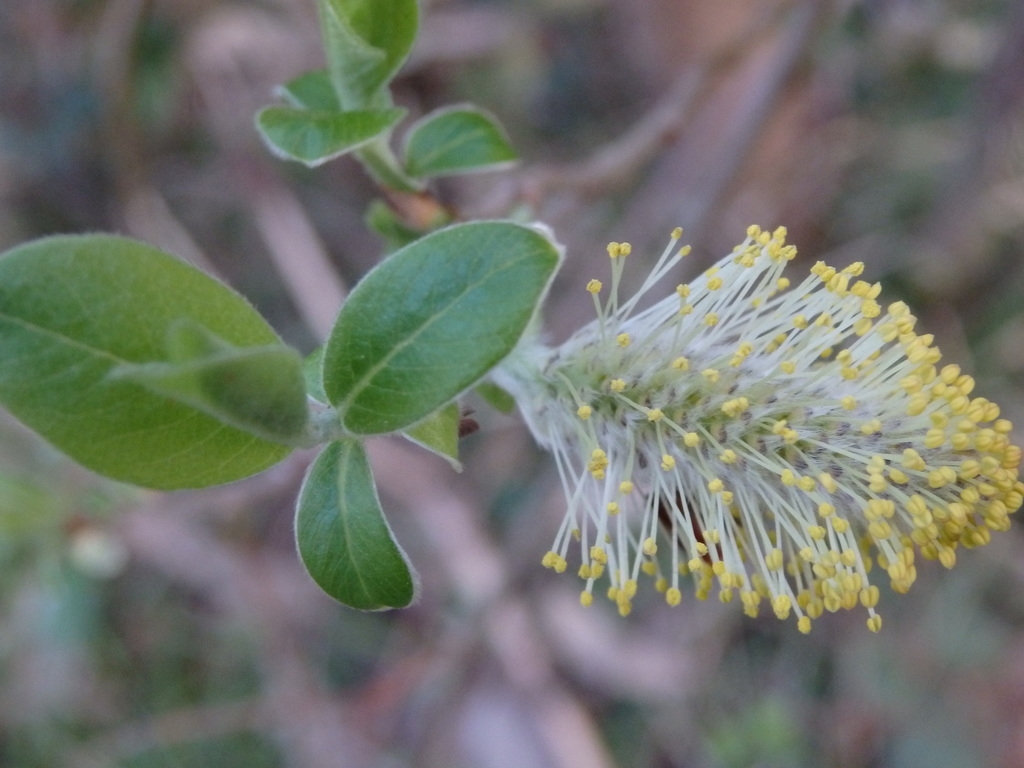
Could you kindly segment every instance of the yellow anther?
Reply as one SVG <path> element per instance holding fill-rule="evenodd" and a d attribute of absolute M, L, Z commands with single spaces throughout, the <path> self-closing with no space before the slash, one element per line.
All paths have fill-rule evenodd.
<path fill-rule="evenodd" d="M 799 479 L 791 469 L 787 468 L 781 472 L 780 477 L 781 481 L 784 485 L 792 487 L 796 485 Z"/>
<path fill-rule="evenodd" d="M 682 227 L 675 227 L 672 231 L 670 237 L 674 240 L 679 240 L 682 236 L 684 231 Z"/>
<path fill-rule="evenodd" d="M 676 288 L 676 292 L 680 299 L 689 297 L 691 290 L 690 286 L 687 284 L 679 284 Z"/>
<path fill-rule="evenodd" d="M 593 601 L 593 594 L 589 591 L 581 591 L 580 598 L 580 604 L 584 607 L 588 607 L 592 605 Z"/>
<path fill-rule="evenodd" d="M 800 314 L 794 317 L 792 321 L 793 326 L 798 329 L 805 329 L 808 327 L 808 323 L 807 319 L 804 315 Z"/>
<path fill-rule="evenodd" d="M 631 339 L 630 334 L 626 333 L 619 333 L 616 338 L 616 342 L 619 346 L 624 348 L 629 346 Z"/>
<path fill-rule="evenodd" d="M 644 554 L 650 557 L 655 555 L 658 549 L 656 541 L 653 537 L 649 537 L 644 540 L 642 549 Z"/>
<path fill-rule="evenodd" d="M 835 479 L 829 474 L 824 472 L 819 474 L 818 479 L 824 489 L 829 493 L 835 493 L 838 489 L 838 485 Z"/>
<path fill-rule="evenodd" d="M 627 494 L 631 493 L 634 489 L 634 485 L 632 481 L 627 480 L 620 482 L 619 487 L 619 491 L 623 494 Z"/>
<path fill-rule="evenodd" d="M 664 471 L 668 471 L 675 467 L 676 463 L 674 458 L 668 454 L 663 454 L 660 467 Z"/>
<path fill-rule="evenodd" d="M 739 397 L 727 401 L 721 406 L 721 410 L 727 415 L 733 418 L 737 417 L 745 411 L 749 406 L 749 400 L 745 397 Z"/>
<path fill-rule="evenodd" d="M 673 360 L 672 364 L 672 368 L 679 371 L 685 371 L 689 369 L 689 360 L 685 357 L 678 357 Z"/>
<path fill-rule="evenodd" d="M 810 617 L 806 615 L 799 617 L 797 624 L 797 627 L 800 632 L 804 634 L 810 633 L 812 624 Z"/>
<path fill-rule="evenodd" d="M 731 449 L 725 449 L 719 456 L 720 460 L 724 463 L 729 464 L 734 464 L 738 461 L 738 457 L 736 453 Z"/>
<path fill-rule="evenodd" d="M 712 368 L 708 368 L 701 371 L 701 375 L 709 382 L 713 384 L 718 382 L 720 377 L 720 372 L 716 369 Z"/>
<path fill-rule="evenodd" d="M 910 416 L 916 416 L 922 413 L 926 409 L 930 402 L 930 397 L 925 392 L 920 392 L 911 397 L 907 407 L 907 414 Z"/>
<path fill-rule="evenodd" d="M 595 279 L 591 279 L 587 284 L 586 289 L 589 292 L 596 295 L 600 292 L 602 288 L 602 284 L 599 280 Z"/>
<path fill-rule="evenodd" d="M 607 512 L 611 515 L 617 515 L 620 511 L 620 506 L 617 502 L 614 501 L 607 503 L 606 508 Z"/>
<path fill-rule="evenodd" d="M 775 613 L 778 618 L 784 620 L 789 616 L 792 606 L 791 598 L 787 595 L 782 594 L 775 597 L 772 602 L 772 606 Z"/>
<path fill-rule="evenodd" d="M 724 484 L 721 479 L 715 478 L 707 483 L 708 490 L 712 493 L 716 494 L 722 492 L 724 489 Z"/>
<path fill-rule="evenodd" d="M 577 410 L 577 414 L 579 418 L 583 420 L 587 420 L 591 417 L 592 413 L 592 408 L 588 405 L 581 405 Z"/>
<path fill-rule="evenodd" d="M 657 408 L 647 410 L 647 420 L 650 422 L 658 422 L 663 418 L 664 414 L 662 410 Z"/>
<path fill-rule="evenodd" d="M 767 553 L 764 559 L 766 568 L 772 571 L 780 570 L 782 568 L 784 560 L 782 550 L 777 548 L 774 548 Z"/>
<path fill-rule="evenodd" d="M 926 469 L 926 462 L 914 448 L 907 448 L 903 451 L 901 463 L 904 468 L 919 471 Z"/>
<path fill-rule="evenodd" d="M 870 609 L 875 607 L 878 603 L 880 596 L 879 588 L 875 585 L 871 585 L 860 591 L 859 599 L 862 606 Z"/>
<path fill-rule="evenodd" d="M 881 308 L 879 304 L 872 299 L 865 299 L 861 305 L 861 313 L 866 318 L 873 318 L 878 317 L 881 313 Z"/>
<path fill-rule="evenodd" d="M 902 485 L 907 483 L 909 480 L 908 476 L 902 471 L 896 468 L 889 468 L 889 476 L 892 482 Z"/>
<path fill-rule="evenodd" d="M 626 388 L 626 384 L 624 380 L 620 378 L 616 378 L 611 380 L 609 384 L 610 389 L 614 392 L 622 392 Z"/>
<path fill-rule="evenodd" d="M 857 407 L 857 401 L 853 396 L 847 395 L 842 398 L 840 402 L 842 406 L 845 410 L 852 411 Z"/>
<path fill-rule="evenodd" d="M 880 615 L 875 614 L 870 616 L 867 620 L 867 626 L 869 630 L 876 633 L 880 631 L 882 624 L 882 619 Z"/>
<path fill-rule="evenodd" d="M 829 517 L 835 513 L 835 506 L 829 503 L 824 502 L 819 504 L 817 509 L 818 513 L 821 517 Z"/>
<path fill-rule="evenodd" d="M 865 435 L 871 435 L 880 432 L 882 428 L 882 424 L 880 420 L 876 418 L 864 423 L 859 430 Z"/>
<path fill-rule="evenodd" d="M 785 290 L 789 288 L 791 284 L 789 278 L 782 277 L 777 280 L 776 285 L 777 290 L 781 291 Z"/>
<path fill-rule="evenodd" d="M 696 447 L 700 444 L 700 439 L 699 435 L 695 432 L 686 432 L 683 436 L 683 441 L 686 446 L 692 448 Z"/>
<path fill-rule="evenodd" d="M 681 592 L 678 588 L 672 587 L 665 592 L 665 599 L 667 604 L 674 607 L 680 604 L 682 596 Z"/>
<path fill-rule="evenodd" d="M 705 316 L 703 321 L 706 326 L 712 327 L 718 324 L 719 318 L 718 314 L 713 312 L 708 312 Z"/>
<path fill-rule="evenodd" d="M 793 374 L 797 367 L 795 362 L 791 361 L 785 361 L 780 364 L 780 368 L 784 373 L 789 374 Z"/>

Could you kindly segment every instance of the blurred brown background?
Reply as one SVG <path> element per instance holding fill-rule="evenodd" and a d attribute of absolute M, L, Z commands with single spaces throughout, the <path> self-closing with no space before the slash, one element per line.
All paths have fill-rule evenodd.
<path fill-rule="evenodd" d="M 1024 766 L 1024 539 L 1016 528 L 946 572 L 928 565 L 909 596 L 884 598 L 885 628 L 872 636 L 858 612 L 824 618 L 807 638 L 774 618 L 747 620 L 736 607 L 685 600 L 671 611 L 651 593 L 623 621 L 603 604 L 581 610 L 575 580 L 538 567 L 565 505 L 551 465 L 516 422 L 473 401 L 482 430 L 464 441 L 464 474 L 396 440 L 376 440 L 371 447 L 388 517 L 422 576 L 422 599 L 407 611 L 366 615 L 335 606 L 308 581 L 292 549 L 291 507 L 308 453 L 246 482 L 204 492 L 156 495 L 107 483 L 75 467 L 5 417 L 0 426 L 0 765 L 13 768 L 86 767 L 652 768 Z M 805 261 L 866 262 L 866 275 L 912 305 L 922 324 L 1020 428 L 1024 421 L 1024 4 L 1010 0 L 804 0 L 437 0 L 425 3 L 422 39 L 396 86 L 396 99 L 415 114 L 455 101 L 472 100 L 502 118 L 524 160 L 518 170 L 438 183 L 435 193 L 463 217 L 523 214 L 549 222 L 569 251 L 545 318 L 557 338 L 590 317 L 586 279 L 604 276 L 606 240 L 630 240 L 638 260 L 658 253 L 673 226 L 684 225 L 699 269 L 736 243 L 749 223 L 786 224 Z M 321 62 L 312 0 L 4 0 L 0 5 L 0 249 L 46 233 L 113 230 L 149 240 L 218 274 L 250 298 L 288 341 L 308 352 L 325 335 L 345 290 L 381 256 L 381 244 L 361 222 L 375 191 L 355 164 L 345 159 L 313 171 L 271 159 L 252 130 L 252 113 L 272 99 L 273 86 Z"/>

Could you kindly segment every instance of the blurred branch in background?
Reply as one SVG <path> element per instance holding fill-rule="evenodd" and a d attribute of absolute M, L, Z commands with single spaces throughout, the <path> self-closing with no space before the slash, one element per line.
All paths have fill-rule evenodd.
<path fill-rule="evenodd" d="M 557 482 L 514 421 L 473 402 L 483 429 L 463 442 L 464 474 L 403 444 L 381 439 L 371 452 L 390 517 L 424 579 L 421 603 L 398 614 L 359 614 L 331 603 L 310 583 L 292 549 L 290 504 L 309 456 L 299 455 L 261 477 L 209 492 L 161 496 L 125 491 L 79 471 L 7 421 L 0 431 L 0 764 L 15 766 L 467 766 L 531 768 L 554 766 L 1024 766 L 1024 603 L 1017 531 L 945 574 L 926 567 L 913 594 L 891 599 L 882 636 L 868 638 L 856 616 L 823 619 L 808 639 L 771 619 L 751 621 L 691 599 L 675 610 L 640 598 L 628 620 L 579 606 L 574 587 L 538 567 L 564 505 Z M 499 114 L 525 161 L 514 171 L 444 181 L 432 190 L 440 203 L 465 216 L 522 214 L 549 222 L 568 248 L 567 277 L 556 282 L 547 324 L 562 335 L 593 312 L 579 275 L 601 277 L 605 240 L 631 240 L 638 259 L 655 252 L 677 224 L 686 227 L 698 270 L 737 242 L 748 224 L 787 225 L 805 260 L 864 261 L 960 361 L 973 361 L 981 388 L 1024 425 L 1024 77 L 1024 11 L 1014 2 L 857 2 L 441 0 L 425 4 L 425 31 L 396 91 L 413 116 L 467 98 Z M 310 171 L 272 160 L 256 138 L 251 119 L 280 82 L 320 64 L 313 2 L 294 0 L 249 4 L 187 0 L 4 0 L 0 13 L 0 248 L 53 231 L 118 230 L 141 237 L 223 276 L 256 303 L 289 341 L 308 350 L 324 337 L 346 290 L 375 263 L 382 248 L 361 220 L 374 188 L 347 159 Z"/>

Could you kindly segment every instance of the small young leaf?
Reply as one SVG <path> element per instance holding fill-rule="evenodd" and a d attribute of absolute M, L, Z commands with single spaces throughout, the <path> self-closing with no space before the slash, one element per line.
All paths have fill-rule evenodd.
<path fill-rule="evenodd" d="M 327 404 L 328 400 L 323 390 L 323 360 L 324 348 L 322 344 L 307 355 L 303 362 L 303 373 L 307 394 L 320 403 Z"/>
<path fill-rule="evenodd" d="M 407 559 L 395 540 L 382 512 L 368 461 L 362 445 L 357 439 L 328 444 L 310 467 L 299 496 L 295 524 L 296 542 L 301 559 L 312 578 L 328 595 L 351 607 L 367 610 L 406 607 L 415 598 L 415 578 Z"/>
<path fill-rule="evenodd" d="M 0 257 L 0 400 L 16 417 L 73 458 L 94 471 L 125 482 L 163 489 L 205 486 L 228 482 L 259 472 L 283 458 L 290 449 L 229 426 L 198 409 L 158 395 L 146 387 L 109 375 L 117 365 L 168 362 L 167 338 L 172 326 L 188 319 L 236 347 L 247 348 L 281 344 L 275 333 L 240 295 L 200 271 L 148 245 L 112 235 L 54 236 L 19 246 Z"/>
<path fill-rule="evenodd" d="M 368 227 L 380 236 L 384 241 L 386 250 L 390 252 L 409 244 L 423 236 L 424 232 L 416 230 L 404 223 L 386 203 L 380 200 L 374 200 L 370 204 L 365 215 L 364 220 Z"/>
<path fill-rule="evenodd" d="M 440 409 L 404 432 L 405 436 L 413 442 L 448 460 L 456 471 L 462 471 L 462 466 L 458 459 L 459 430 L 461 417 L 458 405 L 453 402 Z"/>
<path fill-rule="evenodd" d="M 405 162 L 408 173 L 415 177 L 440 176 L 492 169 L 515 162 L 517 156 L 503 130 L 494 117 L 480 109 L 468 106 L 441 108 L 419 119 L 410 130 L 405 143 Z"/>
<path fill-rule="evenodd" d="M 325 70 L 305 72 L 279 88 L 280 96 L 289 102 L 292 106 L 313 111 L 332 112 L 341 112 L 342 108 L 328 74 Z"/>
<path fill-rule="evenodd" d="M 283 158 L 301 162 L 310 167 L 314 167 L 365 145 L 395 125 L 405 115 L 405 110 L 398 108 L 378 110 L 339 112 L 313 111 L 291 107 L 267 107 L 259 112 L 256 120 L 257 128 L 270 149 Z"/>
<path fill-rule="evenodd" d="M 515 400 L 511 394 L 501 387 L 494 383 L 489 381 L 484 381 L 477 385 L 474 391 L 486 402 L 492 407 L 502 413 L 510 413 L 515 407 Z"/>
<path fill-rule="evenodd" d="M 381 106 L 387 99 L 380 98 L 382 91 L 404 62 L 410 51 L 418 31 L 419 13 L 416 0 L 318 0 L 322 33 L 330 78 L 343 108 L 347 110 Z"/>
<path fill-rule="evenodd" d="M 295 350 L 280 344 L 243 348 L 236 347 L 220 340 L 201 327 L 188 322 L 172 327 L 168 345 L 170 362 L 131 363 L 115 366 L 110 373 L 111 378 L 122 378 L 141 385 L 157 394 L 191 406 L 227 424 L 272 441 L 287 441 L 301 435 L 308 419 L 301 358 Z"/>
<path fill-rule="evenodd" d="M 559 248 L 539 230 L 506 221 L 465 223 L 434 232 L 391 255 L 361 280 L 344 304 L 326 346 L 324 358 L 324 389 L 331 403 L 338 407 L 345 427 L 358 435 L 397 431 L 423 419 L 475 383 L 511 351 L 527 327 L 560 259 Z"/>

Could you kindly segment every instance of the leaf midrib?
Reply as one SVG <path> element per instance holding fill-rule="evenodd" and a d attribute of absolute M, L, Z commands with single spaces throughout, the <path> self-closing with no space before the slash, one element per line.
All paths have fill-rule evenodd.
<path fill-rule="evenodd" d="M 409 346 L 430 327 L 453 310 L 454 306 L 460 302 L 463 298 L 489 280 L 503 272 L 508 271 L 530 257 L 532 253 L 526 253 L 513 261 L 508 262 L 506 266 L 490 272 L 481 279 L 470 285 L 440 311 L 434 314 L 416 330 L 398 342 L 354 384 L 348 396 L 342 400 L 339 406 L 343 414 L 347 411 L 362 392 L 366 390 L 374 378 L 396 357 Z"/>

